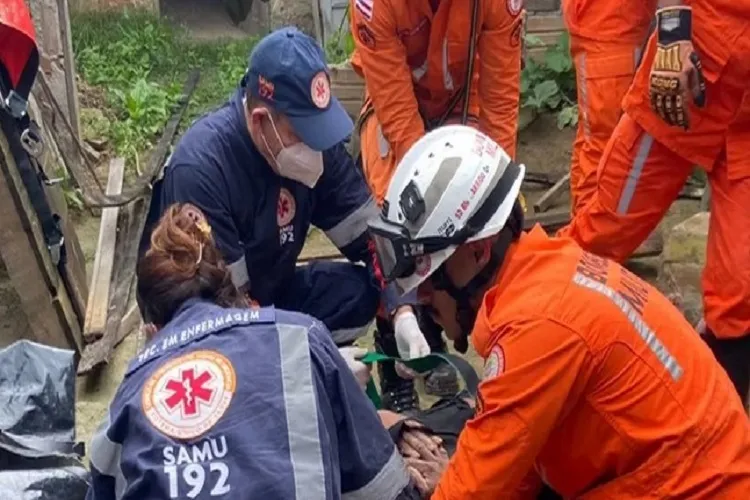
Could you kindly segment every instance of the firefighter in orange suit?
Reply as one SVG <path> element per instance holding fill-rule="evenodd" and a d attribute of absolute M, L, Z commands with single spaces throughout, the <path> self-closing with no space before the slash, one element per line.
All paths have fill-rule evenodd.
<path fill-rule="evenodd" d="M 468 121 L 485 132 L 512 154 L 515 152 L 519 104 L 523 19 L 523 0 L 351 0 L 350 9 L 351 28 L 356 48 L 352 58 L 353 69 L 365 79 L 366 94 L 359 125 L 362 168 L 376 201 L 381 202 L 395 167 L 406 151 L 428 130 L 444 121 L 453 123 L 463 118 L 465 91 L 469 86 Z M 412 382 L 392 376 L 393 367 L 381 365 L 381 391 L 392 410 L 415 408 L 416 396 Z M 440 368 L 426 378 L 425 387 L 428 393 L 435 395 L 453 394 L 457 383 L 454 371 Z M 440 328 L 416 308 L 421 330 L 434 353 L 445 350 Z M 387 321 L 377 320 L 376 347 L 389 355 L 396 354 Z M 476 4 L 476 43 L 469 47 Z M 471 49 L 474 54 L 471 83 L 467 85 Z"/>
<path fill-rule="evenodd" d="M 596 191 L 596 171 L 606 145 L 622 113 L 621 102 L 631 84 L 655 12 L 656 0 L 628 2 L 626 7 L 620 2 L 605 0 L 561 0 L 564 20 L 570 35 L 570 48 L 576 71 L 579 121 L 570 165 L 571 209 L 574 214 L 591 199 Z"/>
<path fill-rule="evenodd" d="M 623 102 L 624 115 L 615 130 L 600 163 L 595 197 L 559 234 L 573 237 L 585 250 L 620 261 L 625 260 L 653 230 L 678 194 L 696 164 L 707 172 L 711 190 L 710 225 L 702 283 L 706 330 L 704 338 L 733 381 L 741 398 L 746 400 L 750 383 L 750 164 L 750 0 L 742 0 L 660 0 L 656 27 L 634 81 Z"/>
<path fill-rule="evenodd" d="M 523 212 L 517 199 L 525 170 L 482 133 L 458 124 L 430 132 L 410 150 L 395 171 L 381 215 L 368 223 L 384 277 L 393 281 L 403 294 L 413 289 L 453 340 L 470 333 L 476 352 L 485 360 L 483 379 L 479 386 L 475 417 L 462 429 L 454 457 L 405 458 L 408 467 L 422 474 L 420 489 L 433 500 L 493 500 L 507 498 L 534 498 L 541 480 L 563 497 L 593 500 L 694 499 L 747 499 L 750 492 L 750 424 L 728 376 L 682 314 L 659 291 L 613 261 L 585 252 L 570 239 L 548 237 L 539 225 L 524 233 Z"/>
<path fill-rule="evenodd" d="M 352 67 L 365 79 L 366 95 L 362 111 L 360 135 L 363 171 L 377 200 L 382 200 L 396 165 L 410 147 L 442 116 L 453 111 L 453 121 L 460 116 L 464 99 L 457 100 L 453 110 L 447 109 L 466 85 L 466 79 L 473 0 L 351 0 L 351 26 L 356 48 L 352 58 Z M 476 57 L 473 71 L 469 105 L 470 120 L 507 150 L 511 156 L 515 154 L 520 90 L 521 48 L 523 0 L 477 0 L 478 4 Z"/>

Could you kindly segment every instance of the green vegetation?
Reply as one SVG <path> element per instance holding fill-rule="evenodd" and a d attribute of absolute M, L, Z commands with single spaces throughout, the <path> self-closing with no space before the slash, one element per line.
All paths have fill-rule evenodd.
<path fill-rule="evenodd" d="M 202 113 L 222 103 L 237 85 L 246 67 L 248 54 L 256 42 L 255 38 L 202 42 L 191 40 L 186 31 L 148 12 L 131 11 L 123 13 L 90 13 L 74 15 L 72 19 L 72 36 L 77 68 L 84 81 L 81 89 L 101 98 L 82 97 L 83 137 L 89 140 L 107 139 L 115 154 L 125 157 L 130 171 L 134 169 L 159 135 L 169 116 L 189 72 L 195 68 L 201 69 L 201 80 L 193 97 L 183 126 Z M 522 75 L 522 104 L 540 111 L 557 113 L 560 128 L 577 123 L 574 69 L 569 55 L 567 35 L 555 46 L 548 48 L 542 61 L 528 60 Z M 326 53 L 330 63 L 340 63 L 352 54 L 354 43 L 345 18 L 336 34 L 326 43 Z M 529 46 L 538 45 L 539 41 L 530 35 L 526 40 Z"/>
<path fill-rule="evenodd" d="M 325 49 L 326 59 L 329 64 L 338 64 L 344 62 L 351 56 L 355 48 L 355 42 L 349 28 L 349 4 L 346 9 L 338 28 L 326 42 L 324 49 Z"/>
<path fill-rule="evenodd" d="M 184 125 L 200 114 L 222 103 L 238 84 L 246 68 L 248 54 L 258 39 L 252 38 L 211 42 L 199 42 L 189 39 L 185 30 L 172 26 L 166 21 L 146 12 L 131 11 L 124 13 L 91 13 L 74 15 L 71 21 L 73 43 L 77 68 L 87 87 L 105 97 L 101 103 L 86 102 L 87 96 L 82 96 L 82 107 L 100 107 L 101 113 L 87 111 L 82 118 L 85 138 L 96 136 L 107 139 L 116 154 L 125 157 L 129 168 L 136 166 L 141 155 L 153 145 L 169 117 L 189 73 L 194 68 L 201 69 L 201 80 L 192 98 Z"/>
<path fill-rule="evenodd" d="M 326 55 L 326 59 L 329 64 L 338 64 L 347 60 L 354 51 L 355 45 L 351 32 L 347 29 L 339 28 L 326 42 L 325 51 Z"/>
<path fill-rule="evenodd" d="M 566 31 L 560 38 L 557 44 L 547 48 L 542 61 L 537 61 L 531 58 L 527 58 L 525 67 L 522 73 L 521 84 L 521 98 L 522 106 L 533 108 L 540 112 L 550 112 L 557 113 L 557 127 L 561 129 L 567 126 L 576 126 L 578 121 L 578 108 L 576 102 L 576 88 L 575 71 L 569 50 L 569 38 Z M 526 35 L 525 40 L 527 47 L 541 46 L 542 42 L 534 36 Z"/>

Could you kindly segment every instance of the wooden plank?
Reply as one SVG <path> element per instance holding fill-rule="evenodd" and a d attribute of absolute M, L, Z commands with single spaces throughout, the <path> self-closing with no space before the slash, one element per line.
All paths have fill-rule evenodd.
<path fill-rule="evenodd" d="M 324 38 L 324 30 L 321 13 L 321 4 L 320 0 L 312 0 L 312 17 L 314 27 L 314 31 L 315 37 L 319 44 L 324 47 L 326 46 Z"/>
<path fill-rule="evenodd" d="M 567 209 L 562 211 L 555 211 L 539 213 L 540 214 L 527 215 L 524 220 L 524 230 L 529 230 L 535 226 L 538 222 L 547 232 L 553 232 L 561 228 L 570 222 L 570 213 Z"/>
<path fill-rule="evenodd" d="M 20 299 L 22 307 L 34 336 L 32 340 L 45 344 L 79 351 L 83 348 L 80 328 L 64 287 L 60 286 L 61 281 L 45 245 L 40 225 L 22 181 L 5 136 L 0 132 L 0 252 L 12 283 Z"/>
<path fill-rule="evenodd" d="M 87 343 L 99 338 L 103 335 L 106 328 L 109 306 L 109 293 L 115 257 L 115 247 L 117 239 L 117 225 L 119 214 L 119 207 L 109 207 L 103 209 L 89 295 L 87 303 L 84 331 L 84 338 Z M 125 162 L 123 158 L 115 158 L 110 161 L 108 181 L 106 195 L 119 195 L 122 190 L 125 168 Z"/>
<path fill-rule="evenodd" d="M 552 31 L 562 33 L 566 28 L 561 15 L 557 14 L 539 14 L 528 16 L 526 22 L 526 30 L 527 34 L 535 34 L 545 32 L 550 32 Z"/>
<path fill-rule="evenodd" d="M 62 218 L 62 227 L 65 240 L 66 259 L 61 276 L 63 280 L 79 323 L 82 327 L 85 319 L 86 302 L 88 295 L 88 283 L 85 266 L 85 259 L 76 234 L 75 226 L 71 220 L 63 190 L 59 184 L 49 186 L 45 184 L 44 189 L 53 212 L 57 213 Z M 31 117 L 37 121 L 41 128 L 44 147 L 41 155 L 36 158 L 48 178 L 53 179 L 60 174 L 60 166 L 63 162 L 51 131 L 44 125 L 42 112 L 33 94 L 29 99 L 29 112 Z"/>
<path fill-rule="evenodd" d="M 334 83 L 349 84 L 359 84 L 364 82 L 364 79 L 357 74 L 349 62 L 348 61 L 340 64 L 333 64 L 329 66 L 329 72 L 332 84 Z"/>
<path fill-rule="evenodd" d="M 44 74 L 40 72 L 37 76 L 37 80 L 33 90 L 34 95 L 42 112 L 43 126 L 49 130 L 56 131 L 51 136 L 62 158 L 65 165 L 76 184 L 81 190 L 85 203 L 89 206 L 96 206 L 104 189 L 99 180 L 88 164 L 79 140 L 59 103 L 56 99 Z"/>
<path fill-rule="evenodd" d="M 78 321 L 79 325 L 84 326 L 86 311 L 86 306 L 88 298 L 88 286 L 85 265 L 85 257 L 76 234 L 75 223 L 69 218 L 64 221 L 63 230 L 65 241 L 66 258 L 63 277 L 70 299 Z"/>
<path fill-rule="evenodd" d="M 329 71 L 331 78 L 331 86 L 332 92 L 339 100 L 349 115 L 354 118 L 358 117 L 364 100 L 365 89 L 364 80 L 354 71 L 349 62 L 346 62 L 341 64 L 329 66 Z"/>
<path fill-rule="evenodd" d="M 567 173 L 539 198 L 533 206 L 534 213 L 546 212 L 549 209 L 557 197 L 569 188 L 570 174 Z"/>
<path fill-rule="evenodd" d="M 115 347 L 121 343 L 126 337 L 138 329 L 142 323 L 141 315 L 137 305 L 133 304 L 124 316 L 119 327 L 115 343 Z"/>
<path fill-rule="evenodd" d="M 68 0 L 57 0 L 58 21 L 60 41 L 62 46 L 66 93 L 68 104 L 70 120 L 74 132 L 80 139 L 80 115 L 76 80 L 75 57 L 72 46 L 71 30 L 68 4 Z"/>
<path fill-rule="evenodd" d="M 109 293 L 109 305 L 105 331 L 101 338 L 87 345 L 83 351 L 77 371 L 78 375 L 85 375 L 101 364 L 106 364 L 110 361 L 113 350 L 118 342 L 120 326 L 130 303 L 129 298 L 132 283 L 134 278 L 139 240 L 138 226 L 145 217 L 150 199 L 140 199 L 122 208 L 120 212 L 119 230 L 115 252 L 115 270 Z"/>
<path fill-rule="evenodd" d="M 549 186 L 553 186 L 558 180 L 554 178 L 548 173 L 544 172 L 539 172 L 527 171 L 524 176 L 523 183 L 531 183 L 544 185 Z"/>
<path fill-rule="evenodd" d="M 525 3 L 525 7 L 527 11 L 531 12 L 546 11 L 557 11 L 560 7 L 560 0 L 527 0 Z"/>

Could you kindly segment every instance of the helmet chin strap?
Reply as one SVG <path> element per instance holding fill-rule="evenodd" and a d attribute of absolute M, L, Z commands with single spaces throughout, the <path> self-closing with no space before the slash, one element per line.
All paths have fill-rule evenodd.
<path fill-rule="evenodd" d="M 502 264 L 510 244 L 519 238 L 523 225 L 523 209 L 517 201 L 512 213 L 505 227 L 498 233 L 498 237 L 492 246 L 490 258 L 483 268 L 464 287 L 457 287 L 450 278 L 445 271 L 445 265 L 440 266 L 433 274 L 432 278 L 435 288 L 442 290 L 449 294 L 456 301 L 456 320 L 460 329 L 460 337 L 454 341 L 454 348 L 461 353 L 465 353 L 468 349 L 468 338 L 474 326 L 478 312 L 471 304 L 471 299 L 483 291 L 494 277 Z"/>

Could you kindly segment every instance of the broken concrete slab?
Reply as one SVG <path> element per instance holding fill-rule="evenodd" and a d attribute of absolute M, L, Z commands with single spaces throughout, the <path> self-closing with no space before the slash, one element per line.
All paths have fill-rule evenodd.
<path fill-rule="evenodd" d="M 709 226 L 709 213 L 701 212 L 692 216 L 673 227 L 666 237 L 661 257 L 659 273 L 659 287 L 675 304 L 692 324 L 697 325 L 703 317 L 703 311 L 701 277 L 706 258 L 706 243 Z"/>
<path fill-rule="evenodd" d="M 708 234 L 710 213 L 706 212 L 700 212 L 690 217 L 674 227 L 670 230 L 666 240 L 662 254 L 662 263 L 690 263 L 704 265 L 706 258 L 706 243 Z"/>

